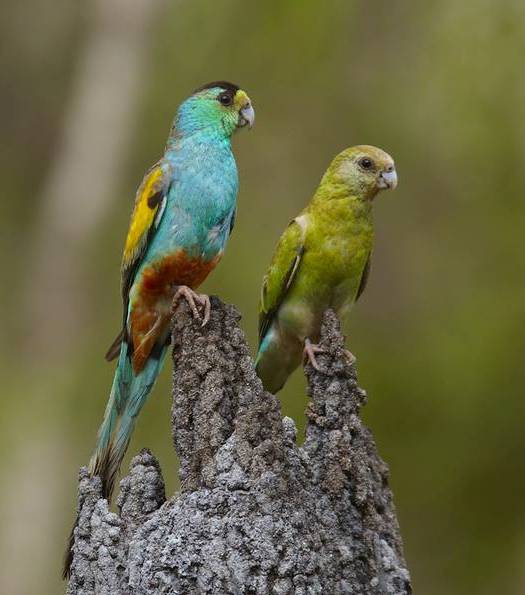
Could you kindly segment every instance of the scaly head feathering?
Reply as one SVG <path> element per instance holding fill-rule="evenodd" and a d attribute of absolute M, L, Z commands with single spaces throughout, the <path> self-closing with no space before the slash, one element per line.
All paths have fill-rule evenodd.
<path fill-rule="evenodd" d="M 218 136 L 229 139 L 237 129 L 246 126 L 250 127 L 254 124 L 255 113 L 248 95 L 236 85 L 225 81 L 217 81 L 205 85 L 195 90 L 191 96 L 180 105 L 174 122 L 173 131 L 174 136 L 182 135 L 186 136 L 201 131 L 208 131 L 214 136 Z"/>
<path fill-rule="evenodd" d="M 372 200 L 380 190 L 395 188 L 397 184 L 397 175 L 394 162 L 391 156 L 377 147 L 366 145 L 358 145 L 344 150 L 335 157 L 324 176 L 319 189 L 321 193 L 317 198 L 325 199 L 334 198 L 344 195 L 364 201 Z M 328 188 L 329 192 L 324 192 L 322 188 Z"/>

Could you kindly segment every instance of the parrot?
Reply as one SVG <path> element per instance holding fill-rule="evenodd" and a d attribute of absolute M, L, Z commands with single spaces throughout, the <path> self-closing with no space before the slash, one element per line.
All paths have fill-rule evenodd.
<path fill-rule="evenodd" d="M 238 85 L 225 81 L 217 81 L 199 87 L 179 106 L 170 131 L 163 156 L 147 172 L 138 189 L 124 248 L 121 270 L 121 291 L 123 303 L 122 329 L 106 354 L 107 361 L 118 359 L 110 394 L 94 451 L 89 464 L 89 473 L 100 477 L 103 497 L 110 501 L 120 465 L 127 449 L 136 419 L 161 370 L 171 338 L 171 308 L 174 300 L 185 299 L 194 315 L 205 326 L 210 316 L 210 298 L 195 291 L 219 262 L 234 225 L 239 181 L 237 169 L 231 146 L 232 135 L 239 129 L 254 124 L 255 112 L 249 97 Z M 70 570 L 75 523 L 66 554 L 63 574 L 66 579 Z"/>
<path fill-rule="evenodd" d="M 353 305 L 363 293 L 369 276 L 374 234 L 372 212 L 375 197 L 382 190 L 396 188 L 398 179 L 393 158 L 378 148 L 366 144 L 345 149 L 334 158 L 325 173 L 311 201 L 301 213 L 291 221 L 279 240 L 269 268 L 263 279 L 259 307 L 259 344 L 255 362 L 257 373 L 267 391 L 276 394 L 285 384 L 289 376 L 300 364 L 302 359 L 309 362 L 316 370 L 321 370 L 315 355 L 324 351 L 318 344 L 324 310 L 333 308 L 340 319 L 346 318 Z M 356 358 L 346 349 L 345 354 L 351 362 Z"/>

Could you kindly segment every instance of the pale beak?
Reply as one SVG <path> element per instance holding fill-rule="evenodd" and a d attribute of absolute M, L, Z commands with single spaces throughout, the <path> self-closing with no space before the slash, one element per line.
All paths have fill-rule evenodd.
<path fill-rule="evenodd" d="M 250 129 L 253 125 L 255 120 L 255 112 L 250 102 L 248 102 L 241 108 L 239 112 L 240 115 L 238 127 L 243 127 L 247 125 Z"/>
<path fill-rule="evenodd" d="M 379 189 L 395 189 L 397 185 L 398 181 L 397 174 L 394 166 L 392 164 L 380 173 L 377 185 Z"/>

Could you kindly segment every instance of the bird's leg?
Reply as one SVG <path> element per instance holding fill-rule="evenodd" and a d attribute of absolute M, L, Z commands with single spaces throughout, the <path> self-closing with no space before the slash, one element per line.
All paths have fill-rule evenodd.
<path fill-rule="evenodd" d="M 321 368 L 318 363 L 316 359 L 315 355 L 320 353 L 324 353 L 326 350 L 322 348 L 317 344 L 312 343 L 307 337 L 305 340 L 303 353 L 304 359 L 308 361 L 316 371 L 321 371 Z"/>
<path fill-rule="evenodd" d="M 177 288 L 173 298 L 173 303 L 178 302 L 182 297 L 186 300 L 193 314 L 194 318 L 201 319 L 201 315 L 199 311 L 198 305 L 202 307 L 203 311 L 202 320 L 202 326 L 205 326 L 210 319 L 211 307 L 209 296 L 202 294 L 198 294 L 189 287 L 184 285 L 182 285 Z"/>

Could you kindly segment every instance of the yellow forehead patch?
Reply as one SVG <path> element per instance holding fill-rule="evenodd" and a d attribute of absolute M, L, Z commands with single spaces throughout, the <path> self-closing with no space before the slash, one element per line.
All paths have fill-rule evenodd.
<path fill-rule="evenodd" d="M 234 100 L 234 106 L 238 111 L 248 103 L 250 103 L 250 99 L 248 95 L 242 90 L 238 90 L 235 95 Z"/>

